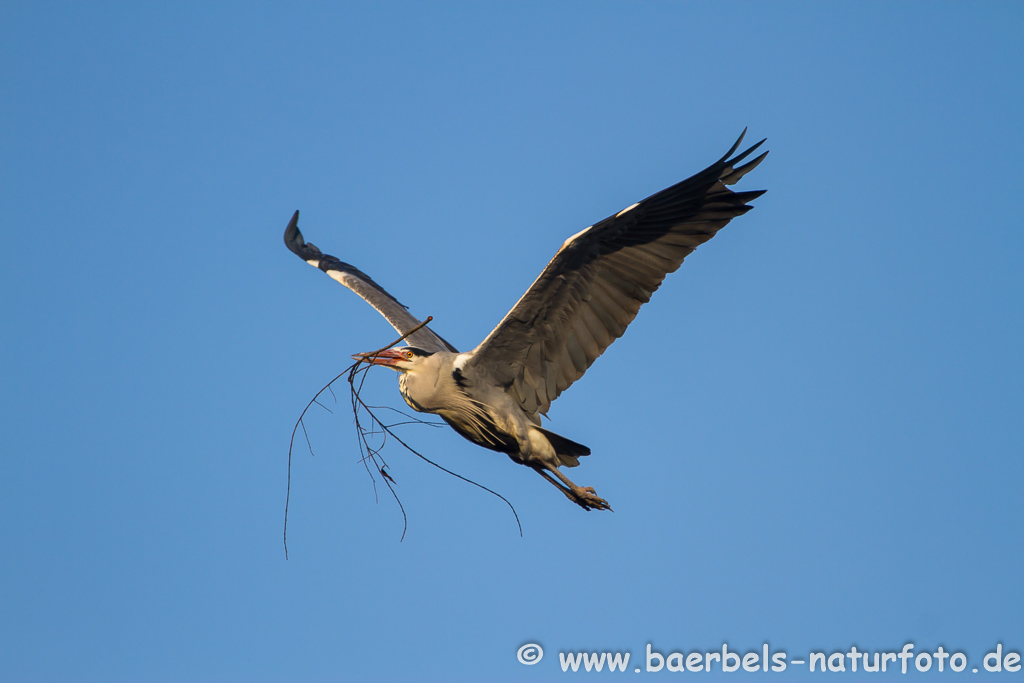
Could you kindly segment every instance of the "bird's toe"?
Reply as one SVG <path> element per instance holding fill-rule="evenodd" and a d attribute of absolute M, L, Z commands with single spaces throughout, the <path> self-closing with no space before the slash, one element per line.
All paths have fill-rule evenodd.
<path fill-rule="evenodd" d="M 588 511 L 592 509 L 603 510 L 611 510 L 610 506 L 607 501 L 597 496 L 594 487 L 578 487 L 575 492 L 577 496 L 576 502 L 582 507 Z"/>

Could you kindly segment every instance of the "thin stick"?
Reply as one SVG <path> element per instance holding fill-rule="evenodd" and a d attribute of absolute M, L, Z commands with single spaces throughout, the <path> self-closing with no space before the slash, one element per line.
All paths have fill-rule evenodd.
<path fill-rule="evenodd" d="M 447 473 L 492 494 L 506 503 L 512 511 L 517 523 L 522 538 L 523 534 L 521 523 L 514 507 L 505 497 L 489 488 L 447 469 L 423 455 L 411 447 L 392 431 L 389 426 L 384 424 L 362 400 L 353 384 L 353 400 L 358 402 L 378 425 L 390 436 L 408 450 L 426 462 Z M 403 541 L 407 528 L 407 518 L 403 518 L 405 522 L 401 539 Z M 398 498 L 390 482 L 385 481 L 394 496 Z M 355 373 L 354 368 L 350 375 L 350 385 Z"/>
<path fill-rule="evenodd" d="M 291 468 L 294 440 L 298 429 L 301 425 L 312 455 L 312 448 L 305 430 L 303 419 L 308 410 L 324 391 L 331 389 L 331 385 L 346 374 L 350 374 L 352 370 L 364 361 L 360 360 L 335 377 L 316 394 L 303 410 L 293 429 L 290 440 L 288 457 L 286 501 L 284 519 L 283 538 L 286 560 L 288 559 L 287 540 L 287 522 L 290 499 Z M 368 357 L 375 357 L 384 351 L 394 346 L 432 321 L 432 316 L 428 316 L 425 320 L 401 336 L 390 344 L 372 353 Z"/>
<path fill-rule="evenodd" d="M 393 432 L 392 428 L 400 425 L 416 423 L 439 427 L 443 425 L 424 420 L 390 407 L 382 406 L 368 406 L 361 398 L 360 393 L 366 378 L 366 373 L 372 365 L 371 361 L 432 321 L 432 315 L 391 343 L 373 352 L 361 354 L 359 360 L 334 378 L 317 393 L 304 409 L 293 430 L 289 447 L 287 487 L 283 536 L 286 559 L 288 558 L 287 539 L 287 524 L 290 499 L 291 465 L 294 442 L 298 427 L 302 428 L 309 450 L 313 453 L 303 418 L 314 403 L 326 409 L 317 399 L 326 391 L 330 391 L 335 398 L 332 385 L 342 377 L 347 375 L 351 390 L 353 411 L 356 424 L 362 461 L 371 479 L 376 499 L 377 495 L 376 479 L 367 461 L 371 459 L 398 505 L 403 516 L 403 529 L 401 540 L 406 536 L 408 521 L 406 511 L 393 486 L 395 481 L 386 470 L 388 466 L 381 453 L 389 435 L 405 448 L 429 464 L 453 476 L 488 492 L 505 502 L 512 511 L 522 537 L 522 526 L 514 506 L 502 495 L 478 483 L 451 471 L 426 457 L 411 447 Z M 361 406 L 380 429 L 385 439 L 376 449 L 370 445 L 366 437 L 378 433 L 362 425 L 358 415 Z M 390 410 L 408 418 L 408 422 L 386 424 L 375 415 L 374 409 Z M 357 373 L 363 373 L 357 388 L 355 383 Z"/>

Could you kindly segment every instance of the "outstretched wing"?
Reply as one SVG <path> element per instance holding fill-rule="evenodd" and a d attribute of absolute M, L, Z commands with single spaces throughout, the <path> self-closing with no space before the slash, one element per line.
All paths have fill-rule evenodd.
<path fill-rule="evenodd" d="M 315 245 L 305 242 L 297 226 L 300 211 L 296 211 L 288 225 L 284 234 L 284 242 L 290 250 L 311 265 L 318 268 L 337 281 L 357 294 L 375 308 L 402 335 L 422 322 L 408 312 L 407 308 L 385 290 L 371 278 L 357 268 L 341 261 L 334 256 L 323 254 Z M 411 345 L 426 351 L 457 351 L 454 347 L 425 326 L 405 338 Z"/>
<path fill-rule="evenodd" d="M 726 188 L 760 163 L 767 151 L 741 167 L 735 166 L 761 145 L 763 140 L 731 159 L 743 138 L 743 134 L 726 155 L 703 171 L 604 220 L 568 239 L 522 298 L 463 364 L 464 369 L 501 386 L 530 413 L 546 413 L 552 402 L 588 369 L 610 344 L 622 334 L 668 273 L 675 271 L 696 247 L 711 239 L 729 221 L 753 208 L 747 204 L 765 191 L 734 192 Z"/>

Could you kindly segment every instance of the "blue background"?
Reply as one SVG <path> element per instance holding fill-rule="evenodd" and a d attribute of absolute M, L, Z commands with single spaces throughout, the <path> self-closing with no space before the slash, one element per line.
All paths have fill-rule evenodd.
<path fill-rule="evenodd" d="M 5 681 L 561 680 L 557 651 L 629 650 L 637 664 L 648 642 L 660 651 L 784 649 L 791 659 L 811 651 L 961 649 L 975 668 L 993 647 L 1024 649 L 1022 528 L 1024 471 L 1024 171 L 1024 5 L 1017 3 L 305 3 L 3 3 L 0 7 L 0 283 L 2 287 L 0 677 Z M 356 353 L 384 345 L 396 335 L 364 302 L 286 252 L 280 235 L 296 207 L 307 239 L 364 269 L 463 351 L 474 347 L 512 305 L 567 236 L 707 166 L 748 126 L 750 142 L 768 136 L 769 158 L 738 187 L 770 191 L 672 275 L 622 339 L 553 406 L 551 428 L 594 449 L 572 476 L 611 501 L 615 513 L 582 512 L 529 470 L 443 430 L 410 427 L 404 433 L 426 456 L 505 495 L 520 514 L 523 538 L 506 504 L 394 447 L 384 451 L 410 522 L 404 543 L 401 512 L 385 490 L 378 504 L 358 454 L 344 383 L 334 415 L 319 410 L 306 421 L 316 457 L 301 446 L 293 462 L 288 562 L 281 543 L 288 435 L 304 403 Z M 394 375 L 381 369 L 370 376 L 366 396 L 400 408 Z M 532 668 L 516 662 L 518 647 L 541 643 L 548 655 Z"/>

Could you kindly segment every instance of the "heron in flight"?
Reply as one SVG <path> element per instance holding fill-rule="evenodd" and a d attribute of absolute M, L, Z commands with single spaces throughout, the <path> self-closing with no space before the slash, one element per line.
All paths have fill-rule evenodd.
<path fill-rule="evenodd" d="M 569 238 L 514 307 L 475 349 L 462 353 L 425 325 L 405 337 L 408 345 L 352 358 L 399 371 L 399 393 L 415 411 L 437 414 L 460 435 L 482 447 L 507 454 L 515 462 L 532 468 L 572 501 L 587 511 L 611 509 L 592 487 L 577 486 L 558 468 L 579 466 L 579 457 L 591 454 L 590 448 L 543 428 L 541 421 L 555 399 L 578 379 L 615 339 L 619 338 L 668 273 L 675 271 L 695 248 L 709 240 L 733 218 L 753 208 L 748 203 L 763 194 L 765 190 L 738 192 L 727 189 L 762 161 L 767 152 L 739 166 L 764 140 L 733 156 L 743 140 L 742 134 L 726 155 L 701 172 L 628 207 Z M 403 336 L 421 322 L 367 274 L 308 243 L 299 231 L 297 210 L 285 230 L 284 240 L 289 250 L 365 299 Z"/>

